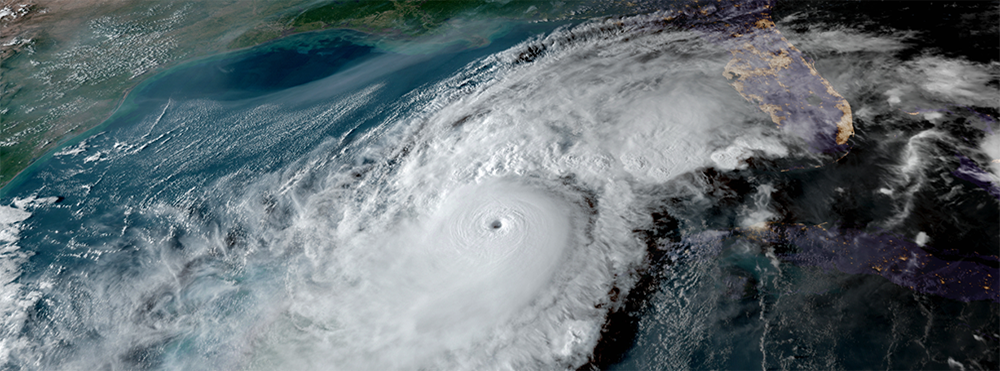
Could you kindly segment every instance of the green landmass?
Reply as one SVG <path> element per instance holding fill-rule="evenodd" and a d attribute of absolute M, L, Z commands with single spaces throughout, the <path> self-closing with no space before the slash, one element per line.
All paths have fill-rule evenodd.
<path fill-rule="evenodd" d="M 274 24 L 262 26 L 246 33 L 232 43 L 230 48 L 239 48 L 254 45 L 293 33 L 335 28 L 350 29 L 367 33 L 406 39 L 413 39 L 430 34 L 443 33 L 453 28 L 451 21 L 476 19 L 497 21 L 508 20 L 550 20 L 589 16 L 598 14 L 581 2 L 535 1 L 514 0 L 506 1 L 472 0 L 453 0 L 449 1 L 433 0 L 362 1 L 354 0 L 337 0 L 327 2 L 305 10 L 296 15 L 284 17 Z"/>
<path fill-rule="evenodd" d="M 112 114 L 128 91 L 149 76 L 189 59 L 227 51 L 231 41 L 257 24 L 269 24 L 278 15 L 303 11 L 294 2 L 275 0 L 210 0 L 198 2 L 180 2 L 153 0 L 109 0 L 74 6 L 51 0 L 25 0 L 36 4 L 25 7 L 28 11 L 14 20 L 4 18 L 0 58 L 0 187 L 5 186 L 32 163 L 70 139 L 100 125 Z"/>
<path fill-rule="evenodd" d="M 388 1 L 340 0 L 317 3 L 307 0 L 210 0 L 191 2 L 124 0 L 104 2 L 81 11 L 64 13 L 48 12 L 43 0 L 31 0 L 40 2 L 30 8 L 36 17 L 23 33 L 3 36 L 19 43 L 4 51 L 0 63 L 0 187 L 5 186 L 32 163 L 70 139 L 100 125 L 113 113 L 129 90 L 149 76 L 190 59 L 258 45 L 293 34 L 326 29 L 350 29 L 373 35 L 389 45 L 402 45 L 429 36 L 438 36 L 437 44 L 445 44 L 450 41 L 466 41 L 469 46 L 482 46 L 498 31 L 496 27 L 481 25 L 490 22 L 495 25 L 510 21 L 580 19 L 620 11 L 635 4 L 621 1 L 596 1 L 452 0 L 406 0 Z"/>

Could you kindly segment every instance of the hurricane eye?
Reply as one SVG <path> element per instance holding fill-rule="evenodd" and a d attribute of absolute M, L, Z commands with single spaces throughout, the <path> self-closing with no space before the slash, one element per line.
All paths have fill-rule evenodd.
<path fill-rule="evenodd" d="M 493 220 L 489 225 L 490 228 L 493 229 L 500 229 L 502 226 L 502 222 L 499 220 Z"/>

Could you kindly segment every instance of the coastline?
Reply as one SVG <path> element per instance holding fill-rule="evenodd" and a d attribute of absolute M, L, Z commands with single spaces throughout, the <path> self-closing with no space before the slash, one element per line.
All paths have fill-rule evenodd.
<path fill-rule="evenodd" d="M 113 117 L 132 90 L 150 77 L 188 61 L 235 50 L 227 48 L 230 41 L 266 17 L 258 15 L 245 24 L 228 22 L 258 10 L 237 6 L 243 3 L 206 2 L 196 10 L 190 4 L 152 3 L 134 0 L 31 0 L 27 1 L 5 0 L 0 5 L 0 27 L 4 31 L 0 41 L 0 73 L 3 77 L 0 114 L 3 124 L 0 140 L 0 189 L 4 188 L 26 170 L 78 136 L 89 132 Z M 279 5 L 263 2 L 270 7 L 258 14 L 281 13 L 292 5 Z"/>
<path fill-rule="evenodd" d="M 4 78 L 0 100 L 3 126 L 0 141 L 0 193 L 35 164 L 43 161 L 60 148 L 79 141 L 78 136 L 92 133 L 114 117 L 133 90 L 149 78 L 192 61 L 252 48 L 299 34 L 335 30 L 349 30 L 374 35 L 373 42 L 392 49 L 407 45 L 407 40 L 433 37 L 441 47 L 464 40 L 473 47 L 488 43 L 489 35 L 499 32 L 497 27 L 485 27 L 467 32 L 457 32 L 454 26 L 468 28 L 462 18 L 451 19 L 419 33 L 408 32 L 404 29 L 370 27 L 365 24 L 329 21 L 320 26 L 313 24 L 307 27 L 284 24 L 307 11 L 324 7 L 302 1 L 288 4 L 266 0 L 253 0 L 251 4 L 240 1 L 228 4 L 220 2 L 176 3 L 151 3 L 135 0 L 31 0 L 23 2 L 3 0 L 0 9 L 13 9 L 0 16 L 0 25 L 3 29 L 0 73 Z M 257 39 L 245 42 L 262 28 L 282 28 L 274 38 Z M 420 53 L 420 49 L 401 52 Z"/>
<path fill-rule="evenodd" d="M 319 33 L 344 31 L 364 35 L 358 42 L 377 48 L 384 47 L 393 50 L 407 43 L 397 44 L 383 35 L 376 35 L 365 33 L 348 27 L 333 27 L 290 34 L 277 39 L 269 40 L 262 43 L 237 49 L 223 50 L 178 61 L 161 67 L 129 85 L 115 102 L 113 108 L 104 114 L 96 125 L 88 127 L 77 133 L 68 133 L 59 141 L 49 146 L 43 153 L 32 159 L 31 163 L 21 169 L 6 182 L 0 185 L 0 198 L 5 197 L 39 167 L 61 150 L 75 145 L 104 130 L 119 117 L 129 114 L 136 107 L 130 107 L 129 102 L 136 97 L 135 94 L 148 86 L 172 75 L 176 72 L 198 64 L 209 63 L 221 59 L 238 58 L 243 54 L 251 53 L 256 49 L 284 41 L 296 36 Z M 467 40 L 460 37 L 453 40 L 431 43 L 431 48 L 445 48 Z M 428 50 L 405 49 L 393 51 L 405 54 L 410 52 L 419 54 Z M 506 31 L 502 28 L 491 30 L 491 37 L 501 35 Z M 489 39 L 480 44 L 470 44 L 465 47 L 476 48 L 490 44 Z"/>

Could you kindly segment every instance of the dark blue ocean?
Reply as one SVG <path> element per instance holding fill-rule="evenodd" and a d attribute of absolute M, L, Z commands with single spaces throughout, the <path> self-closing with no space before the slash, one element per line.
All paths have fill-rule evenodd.
<path fill-rule="evenodd" d="M 57 148 L 2 190 L 4 220 L 1 311 L 10 318 L 0 339 L 2 369 L 435 369 L 481 369 L 497 358 L 530 369 L 556 365 L 614 369 L 908 369 L 988 366 L 998 340 L 996 304 L 919 294 L 880 275 L 833 268 L 841 261 L 792 244 L 826 238 L 826 229 L 800 239 L 740 226 L 739 217 L 768 214 L 775 186 L 826 178 L 836 168 L 787 173 L 796 155 L 723 174 L 693 160 L 676 161 L 680 180 L 658 182 L 643 155 L 674 147 L 655 140 L 694 138 L 692 122 L 719 125 L 690 151 L 748 132 L 778 138 L 762 114 L 730 90 L 718 71 L 730 54 L 683 30 L 656 42 L 676 49 L 645 54 L 615 47 L 634 38 L 617 29 L 569 33 L 570 23 L 512 24 L 485 45 L 429 44 L 401 53 L 382 46 L 372 36 L 346 31 L 306 32 L 249 49 L 193 60 L 155 75 L 132 90 L 109 121 Z M 512 260 L 511 267 L 551 267 L 538 262 L 549 258 L 572 267 L 532 279 L 533 270 L 438 261 L 425 261 L 383 244 L 429 245 L 418 231 L 461 239 L 473 232 L 448 230 L 437 214 L 465 216 L 519 229 L 523 213 L 528 222 L 553 222 L 551 228 L 582 248 Z M 521 65 L 553 63 L 546 60 L 602 58 L 589 69 L 574 70 L 571 62 L 511 83 Z M 493 286 L 502 294 L 550 280 L 537 297 L 462 301 Z M 492 261 L 508 255 L 417 249 L 430 255 Z M 572 125 L 601 128 L 650 121 L 633 132 L 590 134 Z M 510 103 L 565 81 L 579 84 L 535 99 L 512 109 Z M 623 151 L 622 165 L 596 155 L 584 142 Z M 476 162 L 427 174 L 442 157 Z M 673 71 L 657 72 L 628 66 L 659 58 Z M 482 286 L 453 284 L 451 273 L 476 284 L 478 269 L 488 278 Z M 457 186 L 441 179 L 475 178 L 481 188 Z M 646 116 L 642 109 L 608 108 L 620 103 L 670 113 Z M 493 150 L 497 142 L 523 138 L 526 144 Z M 649 90 L 681 103 L 635 97 Z M 677 132 L 640 131 L 660 125 L 685 128 Z M 520 163 L 512 159 L 533 148 L 545 149 Z M 537 117 L 544 134 L 518 121 Z M 591 187 L 586 176 L 612 179 L 600 187 Z M 571 124 L 550 121 L 548 108 Z M 399 190 L 427 190 L 424 199 Z M 591 92 L 605 83 L 621 90 Z M 441 271 L 441 277 L 424 277 L 418 271 Z M 399 319 L 399 329 L 381 327 Z M 564 292 L 571 304 L 560 310 Z M 433 293 L 410 299 L 408 292 Z"/>
<path fill-rule="evenodd" d="M 19 287 L 48 287 L 26 311 L 27 318 L 14 336 L 55 343 L 45 350 L 41 369 L 67 368 L 66 359 L 87 358 L 84 350 L 111 334 L 100 328 L 116 321 L 130 321 L 135 318 L 102 318 L 101 308 L 128 306 L 130 293 L 163 288 L 131 286 L 161 268 L 160 254 L 184 254 L 192 234 L 222 232 L 223 244 L 232 248 L 243 236 L 230 215 L 219 215 L 218 207 L 266 174 L 275 174 L 314 151 L 327 151 L 334 155 L 357 137 L 392 118 L 407 116 L 405 96 L 450 76 L 473 61 L 560 26 L 544 23 L 510 27 L 485 46 L 470 47 L 462 42 L 428 45 L 424 53 L 399 54 L 376 47 L 373 37 L 340 30 L 295 35 L 257 47 L 192 61 L 156 75 L 132 90 L 113 117 L 99 127 L 67 142 L 3 189 L 2 203 L 27 199 L 31 217 L 23 222 L 17 241 L 21 253 L 29 255 L 11 277 Z M 241 289 L 226 293 L 226 298 L 189 298 L 184 291 L 153 293 L 146 309 L 165 320 L 203 310 L 214 312 L 213 316 L 238 316 L 242 297 L 260 294 Z M 149 344 L 135 344 L 124 364 L 139 368 L 178 367 L 167 359 L 183 356 L 197 336 L 172 335 Z M 229 262 L 213 268 L 194 268 L 205 261 L 197 259 L 178 269 L 209 269 L 189 274 L 199 280 L 246 280 L 248 275 L 274 273 L 284 267 L 257 267 L 269 273 L 242 272 Z M 143 212 L 160 205 L 177 206 L 205 225 L 193 227 L 164 214 Z M 31 361 L 12 354 L 4 369 L 18 369 Z M 188 300 L 215 308 L 186 308 Z"/>

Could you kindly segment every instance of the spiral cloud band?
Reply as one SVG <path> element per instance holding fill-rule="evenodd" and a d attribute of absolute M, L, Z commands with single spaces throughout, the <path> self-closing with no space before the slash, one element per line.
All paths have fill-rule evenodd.
<path fill-rule="evenodd" d="M 400 310 L 407 313 L 416 331 L 424 333 L 441 333 L 473 331 L 505 320 L 527 305 L 549 281 L 572 240 L 571 220 L 575 214 L 565 201 L 542 190 L 532 189 L 520 184 L 502 180 L 465 186 L 447 194 L 441 208 L 416 225 L 410 227 L 392 239 L 406 259 L 394 274 L 407 282 L 387 282 L 386 290 L 405 286 L 409 292 L 396 297 L 412 296 L 413 303 L 404 304 Z"/>
<path fill-rule="evenodd" d="M 690 32 L 655 32 L 641 16 L 626 23 L 594 22 L 528 42 L 469 66 L 456 76 L 411 96 L 418 114 L 372 133 L 342 154 L 356 163 L 331 172 L 323 187 L 294 202 L 301 226 L 280 233 L 275 242 L 303 241 L 315 267 L 289 280 L 290 304 L 264 332 L 286 334 L 264 342 L 260 365 L 307 370 L 315 367 L 399 369 L 430 368 L 463 369 L 543 369 L 580 367 L 590 357 L 609 309 L 619 304 L 608 292 L 627 293 L 645 256 L 645 246 L 632 232 L 648 222 L 648 215 L 634 210 L 640 203 L 636 192 L 713 162 L 712 155 L 730 144 L 721 138 L 742 138 L 782 149 L 780 141 L 753 138 L 783 136 L 774 126 L 758 124 L 767 118 L 718 77 L 730 55 Z M 366 158 L 387 158 L 386 162 L 366 162 Z"/>
<path fill-rule="evenodd" d="M 430 54 L 399 54 L 372 49 L 328 75 L 299 70 L 310 82 L 270 90 L 214 96 L 197 81 L 161 77 L 135 90 L 108 127 L 38 163 L 0 209 L 0 364 L 5 369 L 76 370 L 440 370 L 739 369 L 983 368 L 996 363 L 995 304 L 996 251 L 998 187 L 989 162 L 997 157 L 995 64 L 913 53 L 914 31 L 864 31 L 874 22 L 852 6 L 807 7 L 772 24 L 769 1 L 691 3 L 668 12 L 626 8 L 633 15 L 517 26 L 491 44 L 464 50 L 422 39 L 406 45 L 446 47 Z M 283 55 L 325 63 L 365 49 L 350 32 L 330 31 L 285 38 L 260 47 L 195 62 L 172 71 L 258 78 L 254 71 L 288 66 Z M 191 96 L 153 88 L 178 82 Z M 866 341 L 844 346 L 845 335 L 865 334 Z M 919 338 L 923 347 L 897 347 Z"/>
<path fill-rule="evenodd" d="M 721 164 L 738 169 L 748 157 L 793 155 L 801 139 L 786 135 L 719 76 L 732 56 L 712 40 L 662 23 L 660 14 L 597 20 L 534 38 L 470 64 L 437 84 L 418 88 L 397 101 L 381 104 L 378 97 L 393 84 L 376 81 L 329 104 L 281 100 L 320 94 L 332 81 L 319 80 L 269 96 L 270 103 L 236 111 L 227 102 L 173 101 L 136 130 L 134 142 L 115 144 L 107 158 L 141 155 L 158 130 L 180 130 L 158 151 L 181 154 L 187 146 L 204 146 L 196 158 L 139 157 L 149 168 L 196 172 L 185 167 L 217 157 L 268 157 L 281 135 L 289 141 L 323 134 L 305 124 L 355 127 L 353 120 L 379 110 L 377 126 L 330 140 L 280 165 L 245 166 L 214 179 L 170 180 L 179 193 L 168 203 L 152 198 L 132 217 L 154 227 L 116 229 L 122 246 L 139 246 L 136 261 L 146 262 L 128 278 L 116 273 L 86 280 L 93 287 L 74 288 L 62 300 L 78 302 L 78 292 L 93 292 L 89 306 L 110 326 L 101 334 L 112 341 L 87 343 L 72 365 L 52 364 L 50 369 L 96 369 L 108 364 L 107 354 L 127 353 L 108 367 L 129 368 L 144 357 L 143 348 L 163 353 L 163 369 L 398 370 L 427 369 L 489 370 L 576 369 L 591 360 L 610 312 L 622 307 L 647 259 L 647 244 L 635 234 L 653 223 L 646 209 L 650 190 L 697 169 Z M 234 147 L 225 129 L 254 128 Z M 226 133 L 213 138 L 187 134 L 188 126 Z M 57 315 L 63 323 L 84 323 L 68 308 Z M 124 288 L 109 296 L 103 285 Z"/>

